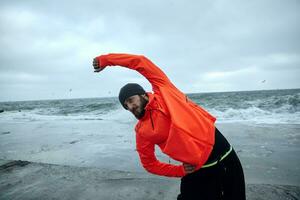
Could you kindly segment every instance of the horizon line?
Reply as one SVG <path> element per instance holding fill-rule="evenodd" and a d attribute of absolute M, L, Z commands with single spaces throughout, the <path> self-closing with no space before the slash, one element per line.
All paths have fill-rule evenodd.
<path fill-rule="evenodd" d="M 267 91 L 284 90 L 299 90 L 300 88 L 286 88 L 284 89 L 265 89 L 247 90 L 241 90 L 223 91 L 215 91 L 197 92 L 193 92 L 185 93 L 184 91 L 184 94 L 188 95 L 197 94 L 201 94 L 218 93 L 223 93 L 240 92 L 248 92 L 263 91 Z M 4 100 L 0 100 L 0 103 L 13 102 L 17 102 L 34 101 L 47 101 L 64 100 L 69 100 L 82 99 L 86 99 L 103 98 L 117 98 L 117 96 L 101 96 L 97 97 L 86 97 L 68 98 L 64 98 L 46 99 L 35 99 L 21 100 L 11 101 Z"/>

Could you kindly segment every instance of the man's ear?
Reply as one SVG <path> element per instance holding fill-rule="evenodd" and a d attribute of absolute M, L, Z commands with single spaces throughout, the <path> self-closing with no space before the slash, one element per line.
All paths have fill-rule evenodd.
<path fill-rule="evenodd" d="M 148 95 L 146 94 L 145 94 L 141 95 L 141 96 L 148 101 L 149 99 Z"/>

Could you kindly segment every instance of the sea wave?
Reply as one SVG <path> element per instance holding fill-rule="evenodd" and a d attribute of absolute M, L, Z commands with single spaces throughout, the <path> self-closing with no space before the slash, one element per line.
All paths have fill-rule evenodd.
<path fill-rule="evenodd" d="M 275 123 L 287 123 L 300 124 L 300 89 L 296 90 L 284 90 L 262 91 L 240 92 L 208 93 L 188 94 L 189 98 L 214 115 L 220 123 L 233 122 Z M 109 120 L 121 123 L 132 123 L 134 117 L 124 110 L 119 103 L 117 98 L 95 98 L 91 99 L 81 99 L 59 100 L 37 101 L 15 102 L 8 102 L 0 103 L 0 109 L 5 111 L 0 114 L 0 120 L 29 121 L 52 120 Z"/>
<path fill-rule="evenodd" d="M 259 107 L 248 107 L 250 108 L 242 109 L 234 109 L 230 108 L 224 111 L 215 110 L 213 109 L 209 112 L 213 114 L 212 115 L 216 116 L 218 122 L 220 123 L 241 122 L 248 122 L 272 124 L 300 124 L 300 112 L 287 113 L 279 112 L 272 112 L 258 108 Z"/>
<path fill-rule="evenodd" d="M 191 99 L 208 110 L 210 112 L 217 117 L 219 122 L 244 122 L 267 123 L 287 123 L 300 124 L 300 95 L 299 90 L 278 90 L 274 91 L 262 91 L 240 92 L 213 93 L 203 94 L 197 94 L 191 95 Z"/>

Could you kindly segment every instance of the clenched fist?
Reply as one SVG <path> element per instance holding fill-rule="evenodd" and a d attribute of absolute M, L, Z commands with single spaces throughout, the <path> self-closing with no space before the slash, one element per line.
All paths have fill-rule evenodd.
<path fill-rule="evenodd" d="M 93 61 L 94 72 L 98 73 L 99 72 L 103 70 L 104 68 L 105 67 L 100 67 L 100 63 L 98 59 L 96 58 L 94 58 Z"/>

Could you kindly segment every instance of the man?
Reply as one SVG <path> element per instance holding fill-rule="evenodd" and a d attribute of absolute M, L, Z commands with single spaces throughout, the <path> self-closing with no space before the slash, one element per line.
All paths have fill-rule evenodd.
<path fill-rule="evenodd" d="M 125 109 L 130 111 L 138 120 L 135 128 L 136 134 L 136 147 L 143 167 L 149 172 L 158 175 L 173 177 L 182 177 L 181 182 L 180 193 L 177 199 L 184 200 L 198 199 L 213 200 L 225 199 L 236 200 L 241 200 L 245 199 L 245 185 L 242 167 L 238 158 L 231 146 L 220 132 L 215 127 L 214 123 L 216 119 L 202 108 L 194 103 L 183 93 L 176 88 L 162 71 L 146 57 L 138 55 L 122 54 L 110 54 L 98 56 L 94 59 L 93 64 L 95 72 L 99 72 L 109 66 L 121 66 L 138 71 L 152 84 L 153 93 L 146 93 L 144 89 L 139 85 L 135 83 L 130 83 L 121 88 L 119 95 L 120 102 Z M 159 145 L 163 153 L 182 163 L 182 165 L 174 165 L 161 162 L 156 159 L 154 146 Z"/>

